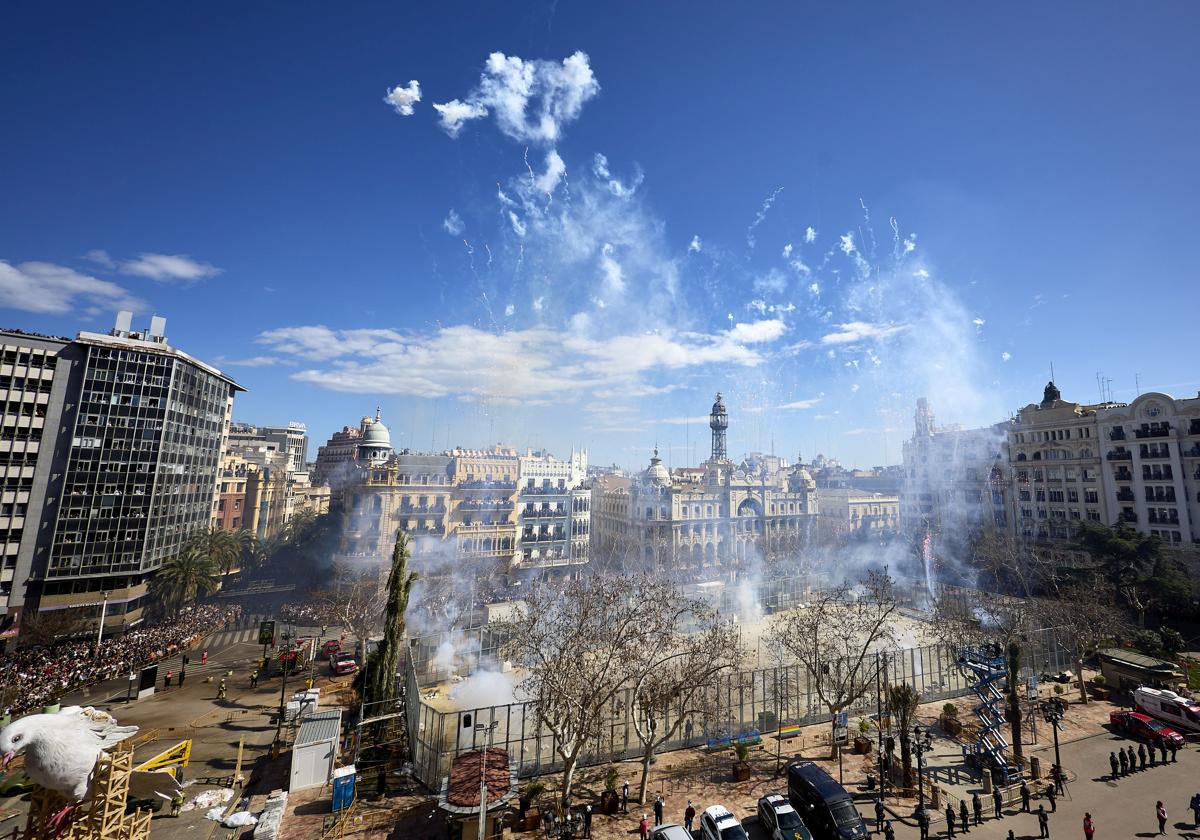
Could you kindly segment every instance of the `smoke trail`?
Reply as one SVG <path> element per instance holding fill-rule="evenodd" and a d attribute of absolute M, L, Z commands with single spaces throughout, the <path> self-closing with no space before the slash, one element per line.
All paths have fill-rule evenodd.
<path fill-rule="evenodd" d="M 765 219 L 769 211 L 773 205 L 779 193 L 783 191 L 784 187 L 780 186 L 774 190 L 772 194 L 765 199 L 760 209 L 757 213 L 755 219 L 747 229 L 746 238 L 747 244 L 750 250 L 754 249 L 756 245 L 756 239 L 754 235 L 754 231 Z"/>

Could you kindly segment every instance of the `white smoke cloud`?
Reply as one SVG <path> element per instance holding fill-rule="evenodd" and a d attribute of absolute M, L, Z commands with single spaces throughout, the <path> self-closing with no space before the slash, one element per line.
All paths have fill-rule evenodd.
<path fill-rule="evenodd" d="M 779 194 L 783 191 L 784 187 L 780 186 L 773 191 L 771 195 L 764 200 L 754 220 L 748 228 L 746 235 L 747 246 L 752 250 L 756 247 L 756 238 L 754 234 L 755 229 L 764 221 L 768 213 L 775 202 Z"/>
<path fill-rule="evenodd" d="M 559 63 L 543 60 L 526 60 L 496 51 L 489 56 L 477 86 L 462 99 L 433 105 L 441 116 L 442 127 L 453 137 L 457 136 L 466 122 L 493 114 L 500 130 L 516 141 L 534 144 L 553 144 L 559 140 L 564 126 L 578 118 L 584 104 L 600 92 L 586 53 L 577 51 Z"/>
<path fill-rule="evenodd" d="M 813 227 L 810 226 L 806 227 L 804 241 L 807 243 L 814 243 L 818 235 L 816 230 Z"/>
<path fill-rule="evenodd" d="M 856 247 L 853 232 L 848 233 L 840 236 L 840 249 L 843 254 L 850 255 L 856 251 Z"/>
<path fill-rule="evenodd" d="M 688 247 L 688 253 L 696 253 L 700 252 L 702 246 L 700 237 L 698 235 L 694 235 Z"/>
<path fill-rule="evenodd" d="M 790 258 L 793 251 L 793 246 L 791 243 L 787 243 L 784 247 L 782 252 L 782 256 L 786 259 Z"/>
<path fill-rule="evenodd" d="M 1007 351 L 1001 352 L 1001 358 L 1003 362 L 1007 362 L 1012 359 L 1012 355 Z"/>
<path fill-rule="evenodd" d="M 821 344 L 848 344 L 869 341 L 877 341 L 890 338 L 909 329 L 909 325 L 884 323 L 880 324 L 855 321 L 838 325 L 839 329 L 835 332 L 824 335 L 821 339 Z"/>
<path fill-rule="evenodd" d="M 413 116 L 415 104 L 421 101 L 421 94 L 419 82 L 411 79 L 407 86 L 398 85 L 387 91 L 383 101 L 391 106 L 401 116 Z"/>
<path fill-rule="evenodd" d="M 459 214 L 452 207 L 443 221 L 442 226 L 445 231 L 452 236 L 458 237 L 462 235 L 465 230 L 465 225 Z"/>
<path fill-rule="evenodd" d="M 565 163 L 556 150 L 552 149 L 547 153 L 545 160 L 546 171 L 535 179 L 534 187 L 538 191 L 545 194 L 552 194 L 557 187 L 566 171 Z"/>

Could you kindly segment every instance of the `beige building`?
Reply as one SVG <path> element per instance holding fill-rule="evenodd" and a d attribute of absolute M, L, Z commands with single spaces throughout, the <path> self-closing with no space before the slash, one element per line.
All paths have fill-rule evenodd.
<path fill-rule="evenodd" d="M 1008 428 L 1009 467 L 1015 512 L 1013 532 L 1023 539 L 1060 541 L 1071 539 L 1078 524 L 1084 521 L 1113 523 L 1114 514 L 1105 493 L 1101 442 L 1097 422 L 1097 411 L 1104 406 L 1080 404 L 1063 400 L 1059 389 L 1051 382 L 1045 386 L 1042 402 L 1021 408 Z"/>
<path fill-rule="evenodd" d="M 1113 516 L 1143 532 L 1159 536 L 1166 545 L 1190 548 L 1200 543 L 1200 398 L 1176 399 L 1166 394 L 1151 392 L 1139 396 L 1129 405 L 1107 405 L 1097 412 L 1097 421 L 1105 450 L 1103 498 Z"/>
<path fill-rule="evenodd" d="M 843 538 L 855 535 L 876 535 L 881 537 L 897 532 L 900 525 L 900 502 L 898 496 L 878 493 L 851 488 L 818 488 L 816 492 L 819 504 L 818 531 L 822 538 Z"/>
<path fill-rule="evenodd" d="M 727 458 L 724 445 L 729 416 L 719 393 L 709 418 L 713 441 L 711 457 L 703 464 L 704 473 L 698 481 L 690 473 L 679 479 L 672 476 L 655 452 L 648 467 L 634 478 L 600 477 L 592 485 L 592 522 L 593 558 L 607 564 L 635 563 L 651 568 L 698 570 L 714 566 L 735 567 L 773 555 L 794 555 L 813 535 L 818 505 L 814 482 L 802 466 L 750 473 Z"/>

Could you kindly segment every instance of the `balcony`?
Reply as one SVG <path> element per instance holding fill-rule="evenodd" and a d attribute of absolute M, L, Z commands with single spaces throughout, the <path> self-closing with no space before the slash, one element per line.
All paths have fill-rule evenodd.
<path fill-rule="evenodd" d="M 1143 466 L 1143 470 L 1142 481 L 1173 481 L 1173 469 L 1168 465 L 1163 467 L 1152 469 L 1148 466 Z"/>
<path fill-rule="evenodd" d="M 1127 440 L 1123 427 L 1118 427 L 1111 430 L 1109 434 L 1109 439 L 1113 441 L 1122 441 Z"/>
<path fill-rule="evenodd" d="M 526 487 L 521 489 L 521 495 L 547 495 L 560 496 L 569 494 L 573 491 L 567 488 L 545 487 Z"/>
<path fill-rule="evenodd" d="M 1148 428 L 1138 429 L 1134 431 L 1135 437 L 1139 439 L 1156 438 L 1169 437 L 1171 431 L 1169 425 L 1165 424 L 1156 428 Z"/>
<path fill-rule="evenodd" d="M 445 514 L 447 510 L 446 506 L 415 505 L 404 506 L 403 504 L 399 510 L 400 514 Z"/>
<path fill-rule="evenodd" d="M 516 481 L 485 481 L 477 480 L 475 481 L 465 481 L 456 486 L 460 489 L 467 490 L 496 490 L 511 491 L 516 489 Z"/>
<path fill-rule="evenodd" d="M 1110 451 L 1106 456 L 1107 460 L 1112 461 L 1132 460 L 1132 452 L 1127 450 L 1118 450 L 1114 451 Z"/>
<path fill-rule="evenodd" d="M 1147 487 L 1145 498 L 1146 503 L 1163 503 L 1176 504 L 1176 498 L 1173 489 L 1168 492 L 1155 493 Z"/>
<path fill-rule="evenodd" d="M 1130 482 L 1133 480 L 1131 472 L 1128 469 L 1122 468 L 1115 471 L 1115 478 L 1117 481 Z"/>
<path fill-rule="evenodd" d="M 1127 502 L 1134 502 L 1136 498 L 1133 492 L 1129 490 L 1122 490 L 1116 494 L 1117 500 Z"/>
<path fill-rule="evenodd" d="M 1183 457 L 1200 458 L 1200 443 L 1192 446 L 1190 449 L 1182 451 Z"/>
<path fill-rule="evenodd" d="M 1139 520 L 1135 511 L 1123 511 L 1118 518 L 1120 521 L 1128 523 L 1135 523 Z"/>
<path fill-rule="evenodd" d="M 1180 521 L 1177 515 L 1173 517 L 1164 517 L 1156 515 L 1152 510 L 1148 516 L 1148 522 L 1151 524 L 1179 526 Z"/>
<path fill-rule="evenodd" d="M 1162 459 L 1166 459 L 1170 458 L 1170 452 L 1169 447 L 1165 445 L 1159 446 L 1153 446 L 1141 445 L 1139 455 L 1142 460 Z"/>

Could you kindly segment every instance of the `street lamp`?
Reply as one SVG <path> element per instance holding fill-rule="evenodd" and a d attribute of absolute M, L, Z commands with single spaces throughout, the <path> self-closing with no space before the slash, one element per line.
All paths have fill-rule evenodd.
<path fill-rule="evenodd" d="M 280 702 L 277 723 L 277 729 L 274 742 L 279 743 L 285 712 L 285 702 L 287 681 L 288 663 L 287 655 L 290 648 L 291 633 L 285 632 L 281 636 L 283 643 L 281 650 L 281 656 L 282 676 Z"/>
<path fill-rule="evenodd" d="M 97 644 L 97 657 L 100 657 L 100 646 L 103 638 L 104 626 L 106 615 L 107 602 L 109 595 L 109 591 L 102 591 L 102 606 L 100 616 L 98 632 L 96 646 Z"/>
<path fill-rule="evenodd" d="M 913 726 L 913 749 L 917 755 L 918 765 L 918 808 L 923 808 L 923 755 L 932 749 L 932 733 L 927 729 L 923 729 L 919 724 Z"/>
<path fill-rule="evenodd" d="M 1060 775 L 1062 769 L 1058 735 L 1061 723 L 1065 713 L 1065 703 L 1061 698 L 1052 697 L 1043 702 L 1042 707 L 1043 716 L 1053 729 L 1055 753 L 1055 767 Z"/>
<path fill-rule="evenodd" d="M 473 728 L 477 732 L 487 731 L 487 747 L 481 755 L 480 807 L 478 836 L 479 840 L 485 840 L 488 805 L 488 793 L 486 775 L 487 762 L 492 743 L 492 736 L 500 721 L 494 719 L 488 726 L 477 722 Z"/>

